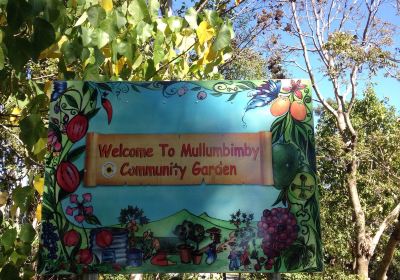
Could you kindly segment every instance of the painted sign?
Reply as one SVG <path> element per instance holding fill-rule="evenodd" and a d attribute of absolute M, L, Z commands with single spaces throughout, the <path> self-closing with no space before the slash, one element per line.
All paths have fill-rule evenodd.
<path fill-rule="evenodd" d="M 271 143 L 271 132 L 260 132 L 258 133 L 205 134 L 130 134 L 126 135 L 116 134 L 104 134 L 88 133 L 86 140 L 86 153 L 84 186 L 110 185 L 198 185 L 204 182 L 208 184 L 245 184 L 268 185 L 273 185 Z"/>
<path fill-rule="evenodd" d="M 269 80 L 265 81 L 106 82 L 54 82 L 51 97 L 45 183 L 42 212 L 42 226 L 38 272 L 42 274 L 120 273 L 197 272 L 273 272 L 322 271 L 322 262 L 312 109 L 310 84 L 305 80 Z"/>

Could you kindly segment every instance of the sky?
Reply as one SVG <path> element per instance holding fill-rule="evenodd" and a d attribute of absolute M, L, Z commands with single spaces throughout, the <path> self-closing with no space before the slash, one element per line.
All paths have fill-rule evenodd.
<path fill-rule="evenodd" d="M 396 107 L 398 112 L 400 113 L 400 81 L 392 78 L 384 77 L 384 73 L 381 72 L 371 80 L 366 76 L 359 80 L 359 92 L 358 97 L 362 97 L 362 93 L 368 83 L 372 82 L 377 93 L 382 98 L 388 97 L 389 101 L 389 104 Z M 400 16 L 398 11 L 396 15 L 396 8 L 387 1 L 382 7 L 378 15 L 380 17 L 400 28 Z M 333 97 L 330 82 L 317 71 L 315 71 L 317 81 L 319 86 L 325 94 L 326 97 Z M 289 78 L 300 78 L 307 79 L 308 75 L 304 72 L 296 67 L 288 67 Z M 186 3 L 186 6 L 189 7 L 193 5 L 192 1 L 186 1 L 178 0 L 173 2 L 173 8 L 175 12 L 180 7 L 182 3 Z M 400 47 L 400 32 L 396 32 L 398 33 L 392 38 L 394 47 Z M 315 69 L 319 67 L 319 63 L 316 59 L 312 59 L 312 67 Z M 288 42 L 290 39 L 283 32 L 283 41 Z M 295 60 L 300 64 L 305 65 L 302 63 L 302 57 Z M 264 53 L 264 57 L 268 57 L 268 53 Z M 268 1 L 264 1 L 266 4 Z M 266 8 L 267 12 L 268 8 Z"/>

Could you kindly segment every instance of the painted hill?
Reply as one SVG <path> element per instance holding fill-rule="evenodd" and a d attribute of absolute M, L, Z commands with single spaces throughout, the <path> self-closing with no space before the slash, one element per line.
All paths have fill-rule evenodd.
<path fill-rule="evenodd" d="M 236 227 L 228 221 L 215 218 L 211 217 L 205 212 L 198 216 L 205 220 L 213 224 L 218 225 L 225 228 L 233 230 L 237 229 L 236 228 Z"/>
<path fill-rule="evenodd" d="M 184 209 L 172 215 L 156 221 L 154 221 L 140 227 L 139 231 L 137 233 L 138 236 L 142 236 L 143 232 L 149 229 L 153 232 L 154 236 L 163 237 L 176 237 L 173 232 L 176 226 L 180 224 L 185 220 L 190 221 L 194 223 L 200 224 L 206 229 L 214 227 L 221 229 L 221 234 L 226 237 L 235 228 L 227 221 L 221 220 L 210 217 L 204 213 L 200 216 L 197 216 L 190 212 Z"/>

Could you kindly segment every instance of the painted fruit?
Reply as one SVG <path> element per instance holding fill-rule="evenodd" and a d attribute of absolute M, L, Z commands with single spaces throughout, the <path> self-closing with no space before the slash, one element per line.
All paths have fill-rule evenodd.
<path fill-rule="evenodd" d="M 72 229 L 72 230 L 67 231 L 64 235 L 63 239 L 65 246 L 72 247 L 77 245 L 80 239 L 80 234 L 76 231 Z"/>
<path fill-rule="evenodd" d="M 113 240 L 113 238 L 112 234 L 110 230 L 100 230 L 96 235 L 96 243 L 99 247 L 104 248 L 106 248 L 110 246 Z"/>
<path fill-rule="evenodd" d="M 86 116 L 79 114 L 75 116 L 74 116 L 68 123 L 66 127 L 66 132 L 68 137 L 70 141 L 74 143 L 78 141 L 83 138 L 86 134 L 88 127 L 88 120 Z"/>
<path fill-rule="evenodd" d="M 299 165 L 299 153 L 295 145 L 288 143 L 278 143 L 273 145 L 272 150 L 273 169 L 274 183 L 275 187 L 280 188 L 289 186 L 293 180 L 297 172 Z"/>
<path fill-rule="evenodd" d="M 310 198 L 314 193 L 316 188 L 316 181 L 315 176 L 312 171 L 311 171 L 307 168 L 303 168 L 303 170 L 297 173 L 292 182 L 289 189 L 289 193 L 295 198 L 301 200 L 306 200 Z"/>
<path fill-rule="evenodd" d="M 291 104 L 290 111 L 290 112 L 293 118 L 299 121 L 303 121 L 306 117 L 307 113 L 306 107 L 302 101 L 295 101 Z"/>
<path fill-rule="evenodd" d="M 79 172 L 76 166 L 70 162 L 66 161 L 60 163 L 58 167 L 56 172 L 56 176 L 57 182 L 60 187 L 60 188 L 69 193 L 74 192 L 77 188 L 80 182 L 80 177 Z"/>
<path fill-rule="evenodd" d="M 93 260 L 93 256 L 92 252 L 88 249 L 80 249 L 77 254 L 76 257 L 76 262 L 80 264 L 86 264 L 84 265 L 90 264 Z"/>
<path fill-rule="evenodd" d="M 270 108 L 271 114 L 276 117 L 276 116 L 280 116 L 288 112 L 290 106 L 290 102 L 289 98 L 280 96 L 282 97 L 279 97 L 275 100 L 273 102 Z"/>

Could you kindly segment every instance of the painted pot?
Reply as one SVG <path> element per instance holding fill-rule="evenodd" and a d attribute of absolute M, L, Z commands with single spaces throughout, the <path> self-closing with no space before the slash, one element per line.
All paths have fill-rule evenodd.
<path fill-rule="evenodd" d="M 198 265 L 201 263 L 202 259 L 203 253 L 202 253 L 198 251 L 194 251 L 192 254 L 192 258 L 193 264 Z"/>
<path fill-rule="evenodd" d="M 142 265 L 143 259 L 143 254 L 142 250 L 134 248 L 133 249 L 129 249 L 127 254 L 128 264 L 129 266 L 138 267 Z"/>
<path fill-rule="evenodd" d="M 192 258 L 192 251 L 193 247 L 189 245 L 182 244 L 178 246 L 178 248 L 180 255 L 181 263 L 183 263 L 187 264 L 191 262 Z"/>

